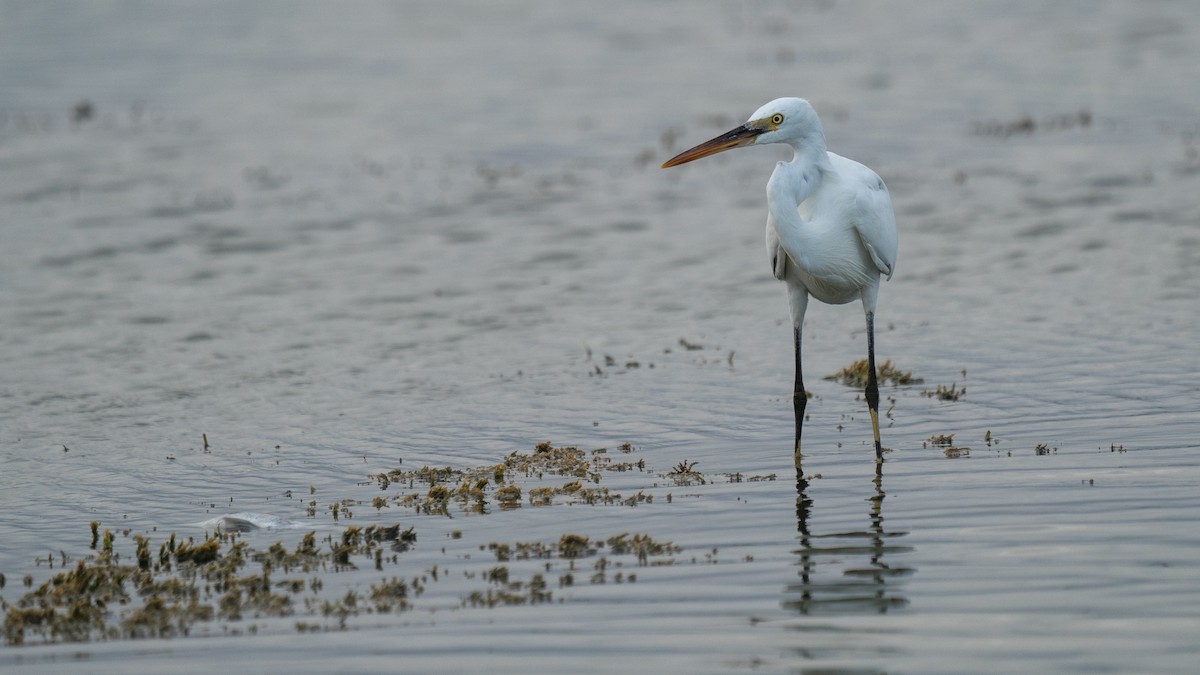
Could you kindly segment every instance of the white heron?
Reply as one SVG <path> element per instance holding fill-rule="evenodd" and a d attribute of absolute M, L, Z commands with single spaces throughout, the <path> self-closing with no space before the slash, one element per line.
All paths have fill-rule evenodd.
<path fill-rule="evenodd" d="M 897 256 L 897 231 L 889 194 L 883 180 L 866 166 L 828 151 L 820 120 L 808 101 L 798 98 L 780 98 L 763 105 L 741 126 L 685 151 L 662 164 L 665 169 L 734 148 L 775 143 L 790 145 L 795 154 L 791 162 L 779 162 L 767 183 L 768 217 L 766 227 L 766 246 L 774 277 L 787 283 L 793 331 L 795 360 L 794 401 L 795 429 L 794 460 L 798 468 L 801 461 L 801 432 L 807 400 L 803 383 L 801 361 L 802 325 L 810 295 L 827 304 L 843 304 L 860 299 L 865 310 L 868 357 L 868 377 L 865 392 L 873 430 L 876 462 L 883 462 L 878 417 L 879 396 L 874 354 L 875 309 L 881 276 L 891 279 Z"/>

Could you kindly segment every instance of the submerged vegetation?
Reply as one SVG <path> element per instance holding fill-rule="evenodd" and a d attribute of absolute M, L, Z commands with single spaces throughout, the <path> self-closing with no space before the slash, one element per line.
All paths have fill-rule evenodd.
<path fill-rule="evenodd" d="M 1035 455 L 1041 456 L 1051 454 L 1056 454 L 1058 449 L 1057 447 L 1051 447 L 1043 443 L 1037 443 L 1034 449 L 1035 451 Z"/>
<path fill-rule="evenodd" d="M 685 460 L 676 465 L 671 471 L 665 474 L 670 478 L 678 485 L 706 484 L 706 480 L 700 472 L 694 469 L 698 462 L 688 462 Z"/>
<path fill-rule="evenodd" d="M 889 384 L 896 386 L 910 385 L 923 383 L 923 378 L 914 377 L 911 371 L 905 372 L 898 369 L 889 358 L 876 366 L 876 379 L 880 385 Z M 868 360 L 864 358 L 855 362 L 832 375 L 827 376 L 823 379 L 834 381 L 856 388 L 862 388 L 866 386 L 869 372 Z"/>
<path fill-rule="evenodd" d="M 936 398 L 942 401 L 956 401 L 967 392 L 965 387 L 959 388 L 955 382 L 948 387 L 939 384 L 934 391 L 925 390 L 921 394 L 929 398 Z"/>
<path fill-rule="evenodd" d="M 337 529 L 319 536 L 316 530 L 259 549 L 244 538 L 254 527 L 228 529 L 229 518 L 199 538 L 171 534 L 155 541 L 153 532 L 112 531 L 97 521 L 88 522 L 90 554 L 74 561 L 66 553 L 49 563 L 63 568 L 36 586 L 32 575 L 25 576 L 26 593 L 11 602 L 0 597 L 5 642 L 10 645 L 101 640 L 165 638 L 220 632 L 227 634 L 257 633 L 265 628 L 306 632 L 345 629 L 353 616 L 414 611 L 427 586 L 449 578 L 449 567 L 461 567 L 460 608 L 564 601 L 553 594 L 575 586 L 637 582 L 635 568 L 674 565 L 681 547 L 646 534 L 626 532 L 602 538 L 570 531 L 553 541 L 526 540 L 475 545 L 464 540 L 462 529 L 447 530 L 442 561 L 430 561 L 428 549 L 420 564 L 407 562 L 405 554 L 418 545 L 416 526 L 394 522 L 362 526 L 345 524 L 362 500 L 342 499 L 318 509 L 315 486 L 304 499 L 285 491 L 310 518 L 323 518 Z M 451 505 L 468 514 L 486 514 L 493 505 L 500 509 L 569 504 L 637 506 L 655 501 L 646 488 L 624 496 L 600 484 L 605 476 L 628 472 L 646 473 L 655 488 L 657 478 L 671 479 L 660 487 L 706 483 L 693 462 L 681 462 L 672 473 L 654 474 L 629 444 L 591 450 L 542 442 L 530 452 L 512 452 L 497 463 L 470 468 L 430 467 L 374 473 L 368 480 L 383 493 L 369 500 L 372 515 L 383 520 L 394 507 L 422 514 L 450 516 Z M 469 552 L 476 547 L 494 557 L 494 564 L 481 571 Z"/>
<path fill-rule="evenodd" d="M 611 453 L 607 447 L 586 451 L 575 446 L 555 446 L 547 441 L 536 445 L 532 453 L 512 452 L 500 463 L 467 468 L 423 466 L 414 470 L 397 468 L 367 476 L 382 491 L 389 492 L 396 486 L 401 494 L 374 498 L 371 503 L 378 509 L 394 506 L 432 515 L 450 515 L 449 508 L 453 503 L 463 512 L 486 513 L 492 504 L 502 508 L 518 508 L 527 503 L 532 506 L 548 506 L 558 501 L 571 504 L 605 505 L 620 504 L 633 506 L 653 499 L 642 493 L 628 498 L 599 485 L 604 474 L 616 472 L 648 472 L 645 459 L 625 458 L 635 450 L 629 442 L 622 443 Z M 517 481 L 526 483 L 539 482 L 545 484 L 522 488 Z"/>
<path fill-rule="evenodd" d="M 250 548 L 238 533 L 215 532 L 198 541 L 178 541 L 173 533 L 161 546 L 157 557 L 144 556 L 150 540 L 135 535 L 137 565 L 122 563 L 119 555 L 105 550 L 54 576 L 13 603 L 4 603 L 4 635 L 7 645 L 125 639 L 166 638 L 190 635 L 199 626 L 218 622 L 226 632 L 235 621 L 301 616 L 293 628 L 302 632 L 344 629 L 349 618 L 363 614 L 384 614 L 412 610 L 428 584 L 446 578 L 446 570 L 438 565 L 407 578 L 393 574 L 369 585 L 365 593 L 351 588 L 331 599 L 323 595 L 326 575 L 352 570 L 371 560 L 379 572 L 385 564 L 400 565 L 399 554 L 411 549 L 417 538 L 413 529 L 395 526 L 346 527 L 339 536 L 329 535 L 319 542 L 314 531 L 304 535 L 293 550 L 278 542 L 261 551 Z M 591 584 L 635 582 L 638 575 L 625 572 L 626 567 L 672 565 L 681 548 L 646 535 L 625 533 L 600 539 L 566 533 L 555 543 L 532 541 L 487 544 L 498 562 L 543 561 L 529 579 L 521 580 L 507 566 L 493 567 L 481 574 L 487 588 L 466 592 L 461 601 L 462 608 L 546 602 L 553 597 L 544 575 L 557 571 L 559 588 L 576 585 L 577 575 Z M 600 555 L 589 570 L 579 562 Z M 258 632 L 258 624 L 245 625 L 244 632 Z M 464 577 L 472 580 L 480 575 L 466 570 Z"/>
<path fill-rule="evenodd" d="M 97 554 L 52 577 L 11 604 L 3 602 L 5 643 L 18 646 L 34 640 L 44 642 L 74 642 L 104 639 L 164 638 L 188 635 L 197 624 L 218 620 L 226 622 L 298 614 L 329 617 L 332 605 L 318 596 L 324 584 L 317 574 L 358 568 L 355 559 L 374 560 L 378 570 L 385 560 L 397 564 L 397 555 L 416 542 L 415 532 L 395 526 L 347 527 L 338 538 L 331 534 L 318 544 L 315 531 L 304 535 L 294 550 L 279 542 L 262 551 L 251 549 L 238 533 L 212 532 L 200 540 L 178 540 L 174 533 L 160 545 L 157 556 L 150 555 L 150 539 L 134 535 L 136 565 L 124 563 L 111 546 L 102 547 Z M 389 611 L 406 608 L 393 591 L 386 602 L 378 601 L 364 607 L 365 611 Z M 421 586 L 413 583 L 417 595 Z"/>
<path fill-rule="evenodd" d="M 970 448 L 956 446 L 953 441 L 954 434 L 937 434 L 929 438 L 926 442 L 926 444 L 942 450 L 946 458 L 952 459 L 956 458 L 969 457 L 970 453 Z"/>

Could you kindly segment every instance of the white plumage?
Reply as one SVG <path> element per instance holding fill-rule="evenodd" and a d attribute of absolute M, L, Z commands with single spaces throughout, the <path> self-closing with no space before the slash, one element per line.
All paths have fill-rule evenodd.
<path fill-rule="evenodd" d="M 842 304 L 861 299 L 866 317 L 868 340 L 868 383 L 865 391 L 872 422 L 876 459 L 882 462 L 882 450 L 878 425 L 878 389 L 874 360 L 874 317 L 880 279 L 893 276 L 897 252 L 897 231 L 889 194 L 883 180 L 867 166 L 827 151 L 824 134 L 817 114 L 807 101 L 797 98 L 779 98 L 759 108 L 744 125 L 681 153 L 662 165 L 664 169 L 733 148 L 780 142 L 791 146 L 795 154 L 791 161 L 778 163 L 767 184 L 768 215 L 765 241 L 773 275 L 787 284 L 793 328 L 796 361 L 794 396 L 796 466 L 800 467 L 802 426 L 806 401 L 801 364 L 802 324 L 809 296 L 830 304 Z"/>

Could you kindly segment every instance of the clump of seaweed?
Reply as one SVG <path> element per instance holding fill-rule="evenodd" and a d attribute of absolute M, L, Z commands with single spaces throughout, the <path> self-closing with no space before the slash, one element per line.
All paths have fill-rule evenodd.
<path fill-rule="evenodd" d="M 695 461 L 689 462 L 685 460 L 679 463 L 665 475 L 670 478 L 678 485 L 706 484 L 706 481 L 702 473 L 696 471 L 694 467 L 699 463 Z"/>
<path fill-rule="evenodd" d="M 130 596 L 127 584 L 135 577 L 142 574 L 136 567 L 108 562 L 89 564 L 81 559 L 74 569 L 57 574 L 7 608 L 4 624 L 5 642 L 11 645 L 24 645 L 29 635 L 38 635 L 48 642 L 72 642 L 85 641 L 94 636 L 108 638 L 117 638 L 120 634 L 106 625 L 110 605 L 119 605 L 129 602 Z"/>
<path fill-rule="evenodd" d="M 607 558 L 629 555 L 635 556 L 638 566 L 667 565 L 674 563 L 671 557 L 683 550 L 669 541 L 658 541 L 646 534 L 631 534 L 627 532 L 604 539 L 595 539 L 582 535 L 571 533 L 564 534 L 557 543 L 551 544 L 536 541 L 508 543 L 493 542 L 479 549 L 492 551 L 499 563 L 533 560 L 566 560 L 570 570 L 574 570 L 577 561 L 594 556 L 607 545 L 608 551 L 604 564 L 614 564 L 619 566 L 619 561 L 608 561 Z M 489 576 L 500 573 L 509 574 L 506 566 L 491 569 Z M 549 571 L 554 563 L 547 563 L 545 569 Z"/>
<path fill-rule="evenodd" d="M 276 580 L 274 575 L 354 568 L 354 557 L 374 558 L 377 570 L 382 568 L 384 546 L 391 548 L 393 564 L 398 561 L 394 554 L 408 549 L 417 541 L 414 530 L 394 526 L 346 527 L 339 540 L 329 535 L 324 546 L 318 546 L 314 531 L 306 534 L 293 552 L 278 542 L 264 551 L 254 551 L 234 533 L 215 532 L 199 541 L 190 538 L 178 542 L 173 532 L 154 558 L 149 537 L 134 534 L 136 565 L 121 564 L 111 530 L 105 530 L 101 549 L 91 559 L 79 560 L 72 569 L 60 572 L 13 603 L 5 603 L 4 638 L 8 645 L 23 645 L 34 639 L 43 642 L 78 642 L 100 639 L 168 638 L 188 634 L 195 624 L 217 620 L 234 621 L 249 617 L 287 617 L 301 609 L 292 598 L 308 588 L 315 594 L 323 587 L 318 579 L 287 578 Z M 403 601 L 410 589 L 385 581 L 371 595 L 377 610 L 408 608 Z M 346 612 L 349 606 L 343 597 L 326 616 Z M 316 614 L 318 605 L 307 601 L 303 609 Z"/>
<path fill-rule="evenodd" d="M 592 547 L 589 538 L 585 536 L 574 534 L 564 534 L 558 543 L 558 550 L 560 555 L 564 558 L 578 558 L 593 554 L 596 549 Z"/>
<path fill-rule="evenodd" d="M 612 555 L 634 554 L 637 558 L 639 567 L 648 565 L 650 556 L 669 556 L 682 551 L 682 548 L 674 545 L 670 542 L 662 542 L 653 540 L 649 535 L 624 533 L 607 539 L 609 550 Z"/>
<path fill-rule="evenodd" d="M 834 381 L 857 388 L 862 388 L 866 386 L 869 373 L 868 360 L 864 358 L 855 362 L 832 375 L 827 376 L 823 379 Z M 878 365 L 876 371 L 876 377 L 879 384 L 891 384 L 895 386 L 918 384 L 923 383 L 923 378 L 914 377 L 911 371 L 906 372 L 900 371 L 889 358 Z"/>
<path fill-rule="evenodd" d="M 970 447 L 958 447 L 953 444 L 953 440 L 954 434 L 937 434 L 929 438 L 927 443 L 942 450 L 944 454 L 947 458 L 955 458 L 970 457 Z"/>
<path fill-rule="evenodd" d="M 449 515 L 450 504 L 457 503 L 466 512 L 485 513 L 492 502 L 502 509 L 518 508 L 527 493 L 530 504 L 537 506 L 550 505 L 559 494 L 568 497 L 568 502 L 594 504 L 639 503 L 651 501 L 649 496 L 626 498 L 603 487 L 590 487 L 600 482 L 604 474 L 612 472 L 647 471 L 644 459 L 633 460 L 623 457 L 634 452 L 633 444 L 623 441 L 612 454 L 606 447 L 587 451 L 575 446 L 556 446 L 547 440 L 537 444 L 531 453 L 515 451 L 506 456 L 501 463 L 484 465 L 471 468 L 433 467 L 425 466 L 412 470 L 398 468 L 367 476 L 385 491 L 397 486 L 406 486 L 410 492 L 391 498 L 375 497 L 371 503 L 378 511 L 391 505 L 410 508 L 431 515 Z M 542 481 L 557 476 L 573 479 L 557 487 L 545 485 L 523 488 L 516 481 Z"/>
<path fill-rule="evenodd" d="M 501 507 L 519 507 L 522 496 L 521 488 L 513 484 L 509 484 L 497 489 L 495 493 L 496 500 L 500 503 Z"/>
<path fill-rule="evenodd" d="M 368 598 L 373 603 L 376 613 L 388 613 L 410 609 L 408 598 L 409 588 L 406 582 L 393 576 L 390 580 L 382 581 L 378 584 L 371 584 Z"/>
<path fill-rule="evenodd" d="M 745 476 L 740 472 L 724 473 L 728 480 L 733 483 L 750 482 L 773 481 L 777 479 L 777 474 L 774 473 L 762 475 Z"/>
<path fill-rule="evenodd" d="M 533 575 L 527 583 L 516 580 L 510 581 L 508 575 L 507 568 L 500 567 L 488 575 L 488 579 L 496 588 L 489 587 L 486 591 L 474 591 L 462 602 L 463 606 L 492 608 L 498 605 L 513 605 L 536 604 L 551 602 L 553 592 L 549 590 L 543 574 L 539 573 Z"/>
<path fill-rule="evenodd" d="M 565 533 L 556 543 L 548 544 L 540 541 L 507 543 L 495 542 L 479 546 L 480 550 L 492 551 L 498 562 L 508 562 L 516 560 L 544 560 L 553 559 L 574 560 L 593 556 L 607 545 L 611 556 L 635 554 L 640 564 L 647 564 L 651 556 L 658 557 L 674 555 L 683 549 L 668 542 L 658 541 L 645 534 L 631 534 L 627 532 L 604 539 L 596 539 L 573 533 Z"/>
<path fill-rule="evenodd" d="M 505 458 L 504 465 L 506 469 L 523 474 L 527 477 L 535 476 L 540 477 L 546 473 L 583 478 L 588 477 L 591 472 L 590 459 L 587 452 L 575 446 L 554 447 L 548 440 L 537 445 L 533 453 L 527 455 L 516 450 Z"/>
<path fill-rule="evenodd" d="M 463 607 L 494 607 L 500 605 L 538 604 L 553 599 L 544 575 L 559 568 L 558 587 L 564 588 L 576 585 L 576 574 L 584 572 L 583 559 L 597 556 L 591 567 L 592 573 L 586 577 L 592 585 L 637 582 L 637 574 L 624 572 L 622 557 L 633 556 L 638 567 L 675 565 L 674 555 L 683 550 L 669 542 L 656 541 L 648 535 L 623 533 L 602 540 L 571 533 L 563 535 L 555 545 L 541 542 L 491 543 L 486 548 L 494 553 L 501 564 L 484 571 L 481 577 L 490 585 L 486 590 L 473 592 L 462 600 Z M 518 579 L 510 566 L 513 562 L 532 559 L 547 561 L 526 582 Z M 607 545 L 607 556 L 598 554 Z"/>
<path fill-rule="evenodd" d="M 948 387 L 938 384 L 935 391 L 923 390 L 922 395 L 931 398 L 936 398 L 942 401 L 956 401 L 967 392 L 965 387 L 959 388 L 955 382 Z"/>

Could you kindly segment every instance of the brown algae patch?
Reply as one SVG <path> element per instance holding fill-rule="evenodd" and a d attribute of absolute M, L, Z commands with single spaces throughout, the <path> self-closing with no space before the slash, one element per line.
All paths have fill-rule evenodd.
<path fill-rule="evenodd" d="M 696 484 L 705 484 L 706 481 L 702 473 L 694 469 L 698 462 L 688 462 L 685 460 L 676 465 L 666 476 L 674 481 L 677 486 L 688 486 Z"/>
<path fill-rule="evenodd" d="M 862 388 L 866 386 L 869 372 L 868 360 L 864 358 L 855 362 L 832 375 L 826 376 L 824 380 L 838 381 L 843 384 L 857 388 Z M 876 372 L 877 382 L 882 385 L 890 383 L 894 386 L 910 385 L 923 383 L 923 378 L 914 377 L 911 371 L 905 372 L 898 369 L 890 359 L 884 361 L 877 366 Z"/>
<path fill-rule="evenodd" d="M 373 497 L 370 504 L 378 511 L 389 507 L 409 508 L 426 515 L 451 516 L 450 507 L 455 504 L 463 513 L 485 514 L 496 508 L 507 510 L 525 506 L 542 507 L 558 504 L 614 505 L 635 506 L 654 503 L 655 495 L 647 491 L 663 486 L 658 482 L 628 489 L 637 491 L 622 494 L 602 484 L 606 476 L 624 473 L 648 474 L 669 481 L 669 486 L 705 485 L 711 480 L 697 469 L 698 462 L 684 460 L 665 473 L 656 472 L 637 456 L 633 444 L 624 442 L 613 449 L 602 447 L 588 451 L 576 446 L 560 446 L 544 441 L 536 445 L 530 454 L 515 450 L 498 463 L 465 468 L 423 466 L 417 469 L 398 468 L 368 475 L 366 484 L 374 484 L 386 494 Z M 739 472 L 721 474 L 731 482 L 748 480 Z M 748 477 L 749 482 L 776 480 L 775 474 Z"/>
<path fill-rule="evenodd" d="M 925 445 L 931 445 L 942 450 L 946 458 L 950 459 L 968 457 L 970 456 L 970 447 L 959 447 L 954 445 L 953 440 L 954 434 L 936 434 L 927 440 Z"/>
<path fill-rule="evenodd" d="M 253 550 L 235 533 L 217 532 L 200 540 L 178 540 L 174 534 L 151 556 L 149 539 L 135 534 L 135 564 L 125 564 L 113 549 L 111 531 L 105 530 L 105 543 L 99 553 L 54 576 L 13 603 L 0 600 L 4 613 L 4 638 L 8 645 L 22 645 L 34 641 L 46 643 L 187 636 L 197 624 L 215 621 L 233 622 L 248 618 L 284 617 L 296 614 L 337 617 L 347 598 L 331 602 L 318 597 L 324 583 L 314 574 L 356 568 L 355 559 L 375 560 L 376 569 L 382 569 L 385 548 L 392 553 L 390 562 L 415 542 L 415 532 L 395 526 L 348 527 L 337 540 L 330 534 L 319 547 L 314 531 L 305 535 L 293 551 L 278 542 L 264 551 Z M 381 612 L 407 608 L 408 586 L 402 591 L 386 582 L 364 600 L 363 608 Z"/>
<path fill-rule="evenodd" d="M 941 401 L 956 401 L 967 392 L 965 387 L 959 388 L 955 382 L 948 387 L 939 384 L 934 391 L 926 390 L 922 391 L 922 395 L 931 398 L 935 398 Z"/>
<path fill-rule="evenodd" d="M 627 458 L 635 450 L 629 442 L 622 443 L 613 453 L 607 447 L 587 451 L 575 446 L 555 446 L 547 441 L 536 445 L 532 453 L 512 452 L 499 463 L 468 468 L 436 467 L 424 466 L 413 471 L 399 468 L 367 476 L 384 492 L 401 485 L 405 493 L 390 497 L 375 497 L 371 503 L 377 510 L 391 506 L 414 509 L 418 512 L 433 515 L 449 515 L 449 506 L 454 503 L 464 512 L 485 513 L 492 504 L 504 509 L 518 508 L 527 503 L 532 506 L 547 506 L 559 499 L 566 503 L 634 505 L 652 501 L 653 497 L 642 492 L 627 498 L 598 485 L 605 474 L 616 472 L 647 472 L 645 460 Z M 527 485 L 535 482 L 554 483 L 549 485 Z"/>
<path fill-rule="evenodd" d="M 218 633 L 236 635 L 278 629 L 294 616 L 294 630 L 305 632 L 345 629 L 353 616 L 421 610 L 420 598 L 428 584 L 453 578 L 467 586 L 454 590 L 463 608 L 565 601 L 554 594 L 569 587 L 638 581 L 637 568 L 677 564 L 678 545 L 636 532 L 600 537 L 568 532 L 555 540 L 469 543 L 462 529 L 446 530 L 441 560 L 430 560 L 431 551 L 423 551 L 418 573 L 394 574 L 390 568 L 406 564 L 404 554 L 417 544 L 417 530 L 399 524 L 343 525 L 331 534 L 306 533 L 289 546 L 280 541 L 263 548 L 252 548 L 239 530 L 220 529 L 196 538 L 171 535 L 153 542 L 151 533 L 115 532 L 94 521 L 89 523 L 91 554 L 78 562 L 63 554 L 63 569 L 37 587 L 28 575 L 25 594 L 11 603 L 0 597 L 7 645 L 98 640 L 165 638 Z M 703 485 L 709 482 L 693 461 L 682 461 L 671 471 L 661 474 L 648 467 L 630 443 L 591 450 L 542 442 L 528 452 L 514 451 L 497 463 L 468 468 L 426 466 L 371 474 L 367 483 L 380 489 L 370 500 L 343 499 L 319 505 L 313 487 L 297 506 L 311 517 L 340 522 L 353 517 L 353 509 L 367 502 L 376 517 L 385 517 L 389 508 L 409 508 L 417 513 L 450 516 L 451 508 L 481 514 L 500 509 L 582 504 L 635 506 L 654 502 L 653 491 L 679 485 Z M 646 475 L 621 484 L 632 486 L 624 496 L 601 484 L 606 477 L 633 472 Z M 485 571 L 470 554 L 477 547 L 496 559 Z M 731 482 L 776 480 L 775 475 L 745 477 L 740 473 L 723 474 Z M 336 582 L 331 575 L 358 572 Z"/>
<path fill-rule="evenodd" d="M 576 559 L 590 557 L 607 546 L 611 555 L 635 555 L 640 566 L 649 565 L 651 557 L 670 556 L 683 550 L 668 541 L 658 541 L 645 534 L 631 534 L 627 532 L 604 539 L 593 539 L 583 535 L 566 533 L 556 543 L 532 542 L 518 542 L 511 544 L 493 542 L 479 548 L 493 553 L 498 561 L 546 559 Z M 666 562 L 659 561 L 658 564 L 670 564 L 670 560 Z"/>
<path fill-rule="evenodd" d="M 494 553 L 498 563 L 535 560 L 547 561 L 527 581 L 516 578 L 507 563 L 487 569 L 481 576 L 490 586 L 484 590 L 471 592 L 462 602 L 463 607 L 494 607 L 498 605 L 538 604 L 553 601 L 553 591 L 546 580 L 548 575 L 557 574 L 557 587 L 562 589 L 586 582 L 593 585 L 612 583 L 634 583 L 638 579 L 636 572 L 627 572 L 624 557 L 633 557 L 637 567 L 673 565 L 682 549 L 669 542 L 657 541 L 648 535 L 624 533 L 604 539 L 593 539 L 583 535 L 567 533 L 555 543 L 536 542 L 492 543 L 478 548 Z M 596 558 L 589 566 L 585 559 Z"/>

